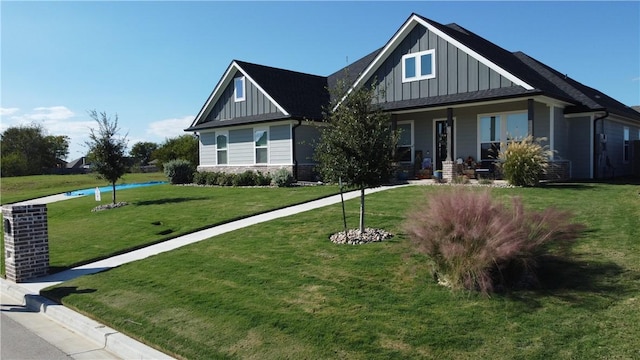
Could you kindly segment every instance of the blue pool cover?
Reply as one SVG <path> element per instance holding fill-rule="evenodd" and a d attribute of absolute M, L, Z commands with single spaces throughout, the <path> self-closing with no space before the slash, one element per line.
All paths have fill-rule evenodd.
<path fill-rule="evenodd" d="M 142 187 L 157 185 L 165 184 L 168 182 L 162 181 L 154 181 L 150 182 L 141 183 L 121 184 L 116 184 L 116 190 L 121 190 Z M 95 188 L 89 188 L 87 189 L 77 190 L 65 193 L 66 196 L 82 196 L 91 195 L 95 194 Z M 107 186 L 99 187 L 100 193 L 112 191 L 112 185 Z"/>

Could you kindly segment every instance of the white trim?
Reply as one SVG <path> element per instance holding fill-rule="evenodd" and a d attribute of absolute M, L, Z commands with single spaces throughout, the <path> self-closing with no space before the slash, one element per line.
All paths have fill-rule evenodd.
<path fill-rule="evenodd" d="M 254 161 L 254 165 L 266 165 L 270 164 L 270 141 L 269 137 L 270 135 L 269 126 L 259 126 L 253 128 L 253 137 Z M 255 138 L 256 134 L 257 131 L 262 131 L 266 132 L 267 139 L 267 143 L 265 146 L 259 147 L 256 144 L 257 139 Z M 267 151 L 267 161 L 264 163 L 257 163 L 257 149 L 266 149 Z"/>
<path fill-rule="evenodd" d="M 594 126 L 593 126 L 595 118 L 595 114 L 592 113 L 590 116 L 589 129 L 590 138 L 589 145 L 589 178 L 593 179 L 594 177 L 594 156 L 595 138 L 594 140 L 595 135 L 594 130 L 595 132 Z"/>
<path fill-rule="evenodd" d="M 519 114 L 523 114 L 527 116 L 528 112 L 527 108 L 522 110 L 506 111 L 500 111 L 487 113 L 483 113 L 477 114 L 477 161 L 482 161 L 483 159 L 481 154 L 482 150 L 481 144 L 483 143 L 481 137 L 482 133 L 481 124 L 481 118 L 494 116 L 500 118 L 500 132 L 499 134 L 500 138 L 497 142 L 501 144 L 508 144 L 509 141 L 507 137 L 507 119 L 508 115 Z M 527 127 L 527 135 L 531 135 L 529 133 Z"/>
<path fill-rule="evenodd" d="M 410 53 L 402 56 L 401 60 L 402 78 L 402 83 L 406 83 L 411 82 L 422 80 L 431 79 L 436 77 L 436 64 L 435 49 L 430 49 L 428 50 L 422 51 L 414 53 Z M 415 76 L 407 79 L 406 72 L 405 60 L 409 58 L 415 58 Z M 431 72 L 427 75 L 422 75 L 422 56 L 426 55 L 431 55 Z"/>
<path fill-rule="evenodd" d="M 232 61 L 213 91 L 189 127 L 194 127 L 201 120 L 205 113 L 208 113 L 223 93 L 225 88 L 231 83 L 234 78 L 230 75 L 235 71 L 239 71 L 247 79 L 270 101 L 276 106 L 276 108 L 286 116 L 290 116 L 290 114 L 279 104 L 258 84 L 239 66 L 236 61 Z"/>
<path fill-rule="evenodd" d="M 229 131 L 227 130 L 220 130 L 222 131 L 218 131 L 214 132 L 215 140 L 215 165 L 218 166 L 224 166 L 229 165 Z M 226 151 L 227 159 L 226 164 L 220 164 L 218 160 L 218 152 L 221 151 Z M 223 149 L 218 149 L 218 136 L 225 136 L 226 138 L 226 147 Z"/>
<path fill-rule="evenodd" d="M 630 128 L 627 126 L 623 126 L 622 148 L 622 164 L 626 164 L 630 163 L 631 153 L 631 135 Z M 625 146 L 626 148 L 626 154 L 627 158 L 625 160 Z M 625 138 L 625 134 L 626 136 L 626 141 Z"/>
<path fill-rule="evenodd" d="M 234 91 L 234 102 L 241 102 L 246 100 L 246 89 L 245 76 L 239 76 L 241 77 L 236 77 L 233 79 Z M 237 81 L 240 81 L 241 85 L 241 95 L 243 96 L 238 96 L 238 90 Z"/>
<path fill-rule="evenodd" d="M 534 88 L 524 81 L 489 60 L 430 24 L 418 16 L 414 14 L 402 26 L 369 65 L 356 80 L 341 100 L 336 107 L 362 82 L 370 77 L 372 72 L 380 66 L 383 61 L 395 50 L 400 43 L 417 24 L 419 24 L 427 28 L 427 29 L 476 59 L 480 62 L 517 85 L 521 86 L 527 90 L 533 90 Z"/>
<path fill-rule="evenodd" d="M 415 127 L 414 120 L 402 120 L 396 122 L 396 126 L 410 124 L 411 128 L 411 140 L 410 146 L 411 150 L 410 152 L 411 158 L 410 163 L 414 163 L 415 161 Z M 404 161 L 399 161 L 402 163 L 408 163 L 410 162 Z M 395 147 L 404 147 L 399 144 Z"/>
<path fill-rule="evenodd" d="M 549 137 L 549 150 L 553 152 L 555 149 L 555 106 L 551 105 L 553 106 L 549 106 L 549 120 L 550 124 Z"/>

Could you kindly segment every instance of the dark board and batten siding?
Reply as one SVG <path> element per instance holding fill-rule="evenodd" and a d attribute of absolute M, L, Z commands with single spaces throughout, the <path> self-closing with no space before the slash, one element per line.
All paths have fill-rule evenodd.
<path fill-rule="evenodd" d="M 245 77 L 245 100 L 237 102 L 234 99 L 234 81 L 230 82 L 207 117 L 206 121 L 221 120 L 226 120 L 241 117 L 260 115 L 275 113 L 279 113 L 278 109 L 275 104 L 271 101 L 255 86 Z M 234 79 L 243 75 L 240 73 L 236 73 Z"/>
<path fill-rule="evenodd" d="M 381 102 L 401 101 L 428 97 L 448 95 L 515 86 L 512 82 L 466 53 L 422 26 L 417 25 L 378 68 L 368 82 L 377 81 L 384 92 Z M 414 53 L 435 48 L 436 72 L 435 78 L 404 83 L 402 81 L 402 56 L 410 53 Z"/>

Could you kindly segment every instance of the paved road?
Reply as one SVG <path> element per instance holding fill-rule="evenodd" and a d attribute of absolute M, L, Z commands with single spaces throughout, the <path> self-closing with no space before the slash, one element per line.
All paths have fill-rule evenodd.
<path fill-rule="evenodd" d="M 45 359 L 52 360 L 70 360 L 69 356 L 57 348 L 33 333 L 23 326 L 11 319 L 11 317 L 2 312 L 0 315 L 0 359 L 7 360 Z"/>
<path fill-rule="evenodd" d="M 61 360 L 77 359 L 75 360 L 120 359 L 104 349 L 102 344 L 98 344 L 70 330 L 42 313 L 28 309 L 24 304 L 24 299 L 17 299 L 5 291 L 0 291 L 0 360 L 28 360 L 32 359 Z"/>

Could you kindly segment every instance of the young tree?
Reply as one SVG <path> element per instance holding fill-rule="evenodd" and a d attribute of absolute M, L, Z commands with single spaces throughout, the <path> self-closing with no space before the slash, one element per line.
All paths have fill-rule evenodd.
<path fill-rule="evenodd" d="M 314 156 L 318 164 L 318 170 L 326 181 L 332 181 L 336 182 L 340 179 L 350 185 L 360 189 L 360 218 L 359 227 L 360 233 L 364 233 L 365 199 L 365 188 L 381 186 L 391 178 L 393 170 L 392 166 L 393 154 L 398 138 L 397 133 L 391 127 L 390 116 L 383 112 L 381 108 L 372 102 L 378 92 L 375 86 L 356 88 L 340 102 L 333 102 L 325 112 L 324 125 L 320 127 L 321 134 Z M 341 100 L 344 86 L 329 90 L 334 94 L 333 98 Z"/>
<path fill-rule="evenodd" d="M 118 125 L 118 117 L 116 113 L 114 122 L 109 118 L 105 112 L 97 113 L 95 110 L 89 111 L 89 116 L 98 123 L 98 130 L 91 129 L 89 136 L 90 140 L 86 142 L 89 149 L 90 156 L 94 169 L 99 175 L 99 177 L 109 181 L 112 185 L 112 203 L 116 204 L 116 190 L 115 185 L 117 181 L 126 172 L 126 164 L 125 153 L 127 145 L 126 135 L 123 137 L 118 137 L 119 130 Z"/>

